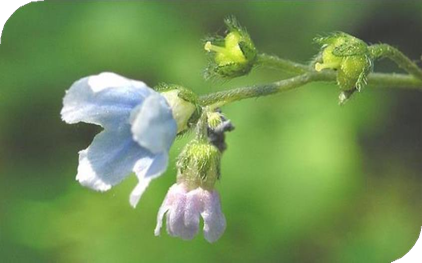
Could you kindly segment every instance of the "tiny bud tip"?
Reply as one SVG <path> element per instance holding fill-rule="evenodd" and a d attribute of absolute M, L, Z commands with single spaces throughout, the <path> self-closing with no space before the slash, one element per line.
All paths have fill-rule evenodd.
<path fill-rule="evenodd" d="M 323 69 L 323 65 L 320 63 L 316 63 L 315 66 L 315 70 L 319 72 Z"/>
<path fill-rule="evenodd" d="M 207 41 L 204 47 L 204 49 L 208 52 L 210 52 L 212 47 L 212 45 L 210 41 Z"/>

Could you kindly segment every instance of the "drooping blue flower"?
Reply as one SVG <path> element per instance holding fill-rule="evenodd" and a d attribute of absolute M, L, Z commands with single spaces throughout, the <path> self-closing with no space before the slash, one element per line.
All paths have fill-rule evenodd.
<path fill-rule="evenodd" d="M 103 126 L 104 130 L 96 136 L 89 147 L 79 152 L 79 164 L 76 178 L 82 185 L 98 191 L 106 191 L 126 178 L 131 172 L 135 172 L 139 182 L 130 195 L 130 202 L 132 206 L 136 206 L 142 194 L 152 179 L 158 177 L 166 170 L 168 163 L 168 152 L 177 134 L 180 121 L 179 113 L 174 112 L 171 106 L 175 102 L 166 100 L 166 96 L 151 89 L 144 82 L 128 79 L 113 73 L 101 73 L 101 74 L 84 78 L 74 83 L 64 97 L 61 115 L 63 120 L 70 124 L 82 122 Z M 187 107 L 183 109 L 183 119 L 189 119 L 185 115 L 192 115 L 195 108 L 194 104 L 186 103 Z"/>

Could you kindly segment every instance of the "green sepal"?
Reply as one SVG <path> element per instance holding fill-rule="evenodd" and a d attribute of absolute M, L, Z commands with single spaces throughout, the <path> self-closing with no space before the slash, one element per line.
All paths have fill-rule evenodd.
<path fill-rule="evenodd" d="M 242 52 L 249 63 L 247 63 L 251 66 L 255 63 L 257 56 L 257 51 L 255 47 L 250 45 L 251 44 L 243 41 L 242 40 L 239 44 L 239 46 L 242 51 Z"/>
<path fill-rule="evenodd" d="M 318 36 L 313 39 L 314 42 L 324 47 L 324 45 L 326 45 L 335 44 L 339 39 L 354 38 L 354 37 L 350 35 L 343 32 L 334 32 L 326 36 Z"/>
<path fill-rule="evenodd" d="M 194 140 L 187 144 L 179 156 L 176 164 L 179 171 L 178 176 L 178 181 L 182 181 L 188 187 L 193 189 L 200 187 L 210 190 L 213 189 L 215 182 L 220 178 L 220 170 L 221 154 L 217 148 L 207 142 Z"/>
<path fill-rule="evenodd" d="M 366 56 L 352 56 L 348 57 L 345 57 L 343 63 L 342 61 L 341 67 L 338 71 L 337 78 L 337 82 L 339 86 L 342 90 L 351 90 L 356 88 L 359 92 L 367 83 L 367 77 L 371 70 L 371 66 L 372 64 L 370 59 Z"/>
<path fill-rule="evenodd" d="M 249 73 L 253 66 L 253 64 L 246 64 L 232 63 L 220 66 L 214 63 L 211 63 L 206 69 L 204 74 L 204 78 L 208 80 L 214 77 L 218 77 L 227 79 L 230 78 L 238 77 L 246 75 Z"/>
<path fill-rule="evenodd" d="M 364 55 L 368 54 L 368 50 L 366 44 L 361 42 L 357 42 L 351 41 L 352 42 L 347 42 L 338 46 L 333 49 L 332 54 L 339 57 L 354 56 Z"/>
<path fill-rule="evenodd" d="M 156 91 L 161 93 L 162 92 L 170 91 L 176 89 L 177 89 L 177 85 L 164 83 L 165 82 L 161 82 L 159 83 L 155 86 L 152 88 Z"/>
<path fill-rule="evenodd" d="M 198 96 L 192 91 L 191 90 L 179 85 L 175 84 L 159 83 L 153 89 L 160 93 L 167 92 L 173 90 L 177 90 L 179 91 L 178 96 L 180 98 L 195 105 L 199 104 L 198 103 Z"/>
<path fill-rule="evenodd" d="M 318 36 L 313 39 L 313 42 L 322 46 L 323 48 L 326 45 L 333 44 L 334 41 L 344 33 L 338 32 L 334 33 L 333 33 L 328 36 Z"/>
<path fill-rule="evenodd" d="M 180 98 L 191 103 L 195 105 L 198 105 L 198 99 L 199 101 L 197 94 L 196 94 L 190 90 L 186 88 L 180 86 L 178 87 L 179 91 L 179 95 L 178 93 L 179 98 Z"/>
<path fill-rule="evenodd" d="M 224 19 L 224 22 L 229 32 L 237 32 L 241 34 L 242 36 L 247 35 L 245 36 L 249 37 L 245 28 L 241 26 L 237 19 L 233 16 L 229 16 Z"/>

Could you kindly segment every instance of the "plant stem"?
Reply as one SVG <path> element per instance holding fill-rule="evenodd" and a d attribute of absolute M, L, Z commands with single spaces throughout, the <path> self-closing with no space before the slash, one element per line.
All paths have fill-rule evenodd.
<path fill-rule="evenodd" d="M 387 88 L 408 89 L 416 89 L 422 91 L 422 80 L 409 75 L 403 74 L 399 74 L 373 73 L 368 76 L 368 86 L 375 88 L 381 87 L 382 88 Z"/>
<path fill-rule="evenodd" d="M 331 70 L 325 70 L 320 72 L 312 71 L 298 76 L 268 84 L 245 87 L 230 90 L 222 91 L 206 95 L 200 96 L 199 101 L 202 106 L 210 106 L 210 108 L 215 108 L 220 107 L 229 103 L 245 99 L 270 95 L 300 87 L 311 82 L 336 82 L 336 72 Z M 400 74 L 371 73 L 368 77 L 368 82 L 370 87 L 408 88 L 422 90 L 422 81 L 412 76 Z"/>
<path fill-rule="evenodd" d="M 204 110 L 203 110 L 201 115 L 197 123 L 196 128 L 196 139 L 199 141 L 203 141 L 207 140 L 208 124 L 208 109 L 206 106 Z"/>
<path fill-rule="evenodd" d="M 397 64 L 398 66 L 417 78 L 422 80 L 422 69 L 420 68 L 412 61 L 399 50 L 387 44 L 376 44 L 368 47 L 371 56 L 375 59 L 388 58 Z"/>
<path fill-rule="evenodd" d="M 260 85 L 248 87 L 244 87 L 225 91 L 222 91 L 202 96 L 199 99 L 200 104 L 204 106 L 207 105 L 212 105 L 211 108 L 216 108 L 232 102 L 255 97 L 265 96 L 296 88 L 304 85 L 315 79 L 312 76 L 312 74 L 305 74 L 288 79 L 283 80 L 269 84 Z"/>
<path fill-rule="evenodd" d="M 294 74 L 302 74 L 310 71 L 311 70 L 308 66 L 280 58 L 276 56 L 273 56 L 265 54 L 258 54 L 257 58 L 257 62 L 256 62 L 258 66 L 262 66 L 270 68 L 279 69 L 286 72 Z"/>

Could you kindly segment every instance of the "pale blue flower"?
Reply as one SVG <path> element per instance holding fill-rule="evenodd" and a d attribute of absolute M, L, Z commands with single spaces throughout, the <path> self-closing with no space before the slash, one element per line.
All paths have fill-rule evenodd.
<path fill-rule="evenodd" d="M 176 136 L 178 128 L 177 123 L 173 115 L 172 109 L 164 96 L 148 87 L 143 82 L 128 79 L 113 73 L 101 73 L 101 74 L 84 78 L 74 83 L 66 93 L 63 102 L 63 108 L 61 112 L 62 119 L 69 124 L 81 122 L 90 123 L 102 126 L 104 130 L 96 136 L 89 147 L 79 152 L 79 164 L 76 178 L 82 185 L 98 191 L 106 191 L 126 178 L 131 172 L 135 172 L 139 182 L 130 195 L 130 204 L 135 207 L 144 191 L 152 179 L 158 177 L 166 170 L 168 163 L 168 151 Z"/>

